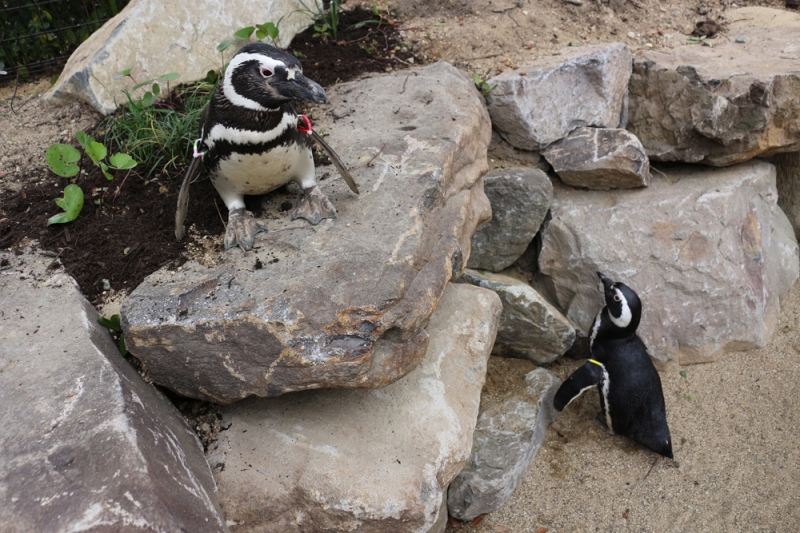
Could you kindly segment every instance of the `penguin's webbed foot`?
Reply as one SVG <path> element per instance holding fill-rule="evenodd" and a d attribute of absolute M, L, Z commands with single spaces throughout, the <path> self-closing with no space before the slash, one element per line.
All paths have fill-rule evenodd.
<path fill-rule="evenodd" d="M 335 207 L 322 192 L 318 185 L 303 189 L 303 194 L 296 209 L 292 214 L 291 219 L 303 218 L 309 221 L 313 225 L 317 225 L 323 218 L 337 218 L 337 213 Z"/>
<path fill-rule="evenodd" d="M 254 218 L 253 214 L 243 208 L 230 210 L 229 215 L 227 228 L 224 240 L 225 251 L 235 246 L 239 246 L 245 251 L 250 250 L 253 246 L 256 234 L 267 231 L 265 224 L 262 220 Z"/>

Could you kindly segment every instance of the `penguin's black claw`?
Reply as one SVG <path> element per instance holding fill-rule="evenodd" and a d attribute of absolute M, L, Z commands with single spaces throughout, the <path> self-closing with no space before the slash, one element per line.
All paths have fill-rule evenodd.
<path fill-rule="evenodd" d="M 253 246 L 256 234 L 268 231 L 263 221 L 255 218 L 251 212 L 247 211 L 243 208 L 230 210 L 229 215 L 227 228 L 224 240 L 225 251 L 235 246 L 239 246 L 245 251 L 249 251 Z"/>
<path fill-rule="evenodd" d="M 303 218 L 309 221 L 313 225 L 317 225 L 323 218 L 337 218 L 337 213 L 335 207 L 322 192 L 317 185 L 303 189 L 303 195 L 300 200 L 296 209 L 292 214 L 291 219 Z"/>

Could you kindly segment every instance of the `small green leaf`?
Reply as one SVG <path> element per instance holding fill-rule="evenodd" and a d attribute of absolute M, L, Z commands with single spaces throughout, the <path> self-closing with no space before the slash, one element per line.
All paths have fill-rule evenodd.
<path fill-rule="evenodd" d="M 151 79 L 137 84 L 132 87 L 131 90 L 132 91 L 136 90 L 155 81 L 156 80 Z"/>
<path fill-rule="evenodd" d="M 64 197 L 55 199 L 56 204 L 65 212 L 53 216 L 48 220 L 47 225 L 70 222 L 77 218 L 84 204 L 84 195 L 82 189 L 77 185 L 71 184 L 64 188 Z"/>
<path fill-rule="evenodd" d="M 686 396 L 687 400 L 691 403 L 696 403 L 696 396 L 692 393 L 688 393 Z"/>
<path fill-rule="evenodd" d="M 116 74 L 114 75 L 114 79 L 119 79 L 123 77 L 130 76 L 131 72 L 132 69 L 130 67 L 122 70 Z"/>
<path fill-rule="evenodd" d="M 113 180 L 113 175 L 111 175 L 108 171 L 109 166 L 102 162 L 101 163 L 100 161 L 99 166 L 103 174 L 106 178 L 106 179 L 110 181 Z"/>
<path fill-rule="evenodd" d="M 85 148 L 86 153 L 92 160 L 95 164 L 99 164 L 101 160 L 105 158 L 107 154 L 107 150 L 103 144 L 95 141 L 90 141 Z"/>
<path fill-rule="evenodd" d="M 171 72 L 162 75 L 157 78 L 156 81 L 165 82 L 173 81 L 178 79 L 180 76 L 180 74 L 176 72 Z"/>
<path fill-rule="evenodd" d="M 130 169 L 134 167 L 138 164 L 130 155 L 123 153 L 117 153 L 109 157 L 109 162 L 112 168 L 120 170 L 125 170 Z"/>
<path fill-rule="evenodd" d="M 120 332 L 120 336 L 118 345 L 121 355 L 124 356 L 128 354 L 126 347 L 124 339 L 124 335 Z"/>
<path fill-rule="evenodd" d="M 141 101 L 145 107 L 152 105 L 156 98 L 154 94 L 149 91 L 145 93 L 141 99 Z"/>
<path fill-rule="evenodd" d="M 85 150 L 89 143 L 94 142 L 93 136 L 89 135 L 82 131 L 78 131 L 76 134 L 76 138 L 83 149 Z"/>
<path fill-rule="evenodd" d="M 581 46 L 581 43 L 579 42 L 570 42 L 569 41 L 568 46 L 573 47 L 577 47 Z"/>
<path fill-rule="evenodd" d="M 157 97 L 160 93 L 160 86 L 158 83 L 154 83 L 152 86 L 152 93 Z"/>
<path fill-rule="evenodd" d="M 215 84 L 218 80 L 218 76 L 217 72 L 213 70 L 209 70 L 206 75 L 205 79 L 208 83 Z"/>
<path fill-rule="evenodd" d="M 270 38 L 274 41 L 279 34 L 279 29 L 273 22 L 268 22 L 258 27 L 265 31 Z"/>
<path fill-rule="evenodd" d="M 74 146 L 63 144 L 53 144 L 47 150 L 45 156 L 46 161 L 50 169 L 59 176 L 70 178 L 78 174 L 79 170 L 77 163 L 81 157 L 80 153 Z"/>
<path fill-rule="evenodd" d="M 98 323 L 107 328 L 117 332 L 122 331 L 121 329 L 120 318 L 119 314 L 113 314 L 110 318 L 106 318 L 102 316 L 97 317 Z"/>
<path fill-rule="evenodd" d="M 679 374 L 682 378 L 686 379 L 687 378 L 687 374 L 686 371 L 680 371 Z"/>
<path fill-rule="evenodd" d="M 257 39 L 260 40 L 265 38 L 266 36 L 267 38 L 267 33 L 265 30 L 259 29 L 255 31 L 255 34 Z"/>
<path fill-rule="evenodd" d="M 61 75 L 56 74 L 49 78 L 49 82 L 51 86 L 52 87 L 56 84 L 60 76 Z"/>
<path fill-rule="evenodd" d="M 440 22 L 438 23 L 434 23 L 434 26 L 445 26 L 445 22 Z"/>
<path fill-rule="evenodd" d="M 218 44 L 216 48 L 218 52 L 222 52 L 226 50 L 232 43 L 232 39 L 226 39 Z"/>
<path fill-rule="evenodd" d="M 255 26 L 248 26 L 243 28 L 242 28 L 237 31 L 233 34 L 234 38 L 238 39 L 242 39 L 246 40 L 249 39 L 255 29 Z"/>

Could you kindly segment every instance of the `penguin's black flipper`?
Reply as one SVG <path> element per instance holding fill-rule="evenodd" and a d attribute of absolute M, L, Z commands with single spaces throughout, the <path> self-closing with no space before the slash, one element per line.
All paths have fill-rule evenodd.
<path fill-rule="evenodd" d="M 564 381 L 558 390 L 553 400 L 555 409 L 560 412 L 572 401 L 582 394 L 586 390 L 599 384 L 603 378 L 603 367 L 598 363 L 590 360 L 570 375 L 568 379 Z"/>
<path fill-rule="evenodd" d="M 178 242 L 185 236 L 185 229 L 184 224 L 188 210 L 189 192 L 190 183 L 196 178 L 202 167 L 200 158 L 193 158 L 182 183 L 178 198 L 175 219 L 175 235 Z"/>
<path fill-rule="evenodd" d="M 312 136 L 317 143 L 324 149 L 352 192 L 360 194 L 358 187 L 352 176 L 336 153 L 322 138 L 316 131 L 312 130 Z"/>

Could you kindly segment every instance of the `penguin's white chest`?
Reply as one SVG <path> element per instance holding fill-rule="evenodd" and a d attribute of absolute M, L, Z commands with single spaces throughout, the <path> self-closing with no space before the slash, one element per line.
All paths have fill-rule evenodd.
<path fill-rule="evenodd" d="M 295 143 L 291 143 L 285 146 L 277 146 L 267 152 L 252 154 L 232 153 L 228 158 L 220 159 L 219 165 L 212 178 L 218 189 L 222 188 L 229 189 L 233 192 L 246 195 L 265 194 L 294 179 L 302 180 L 309 172 L 313 179 L 314 168 L 313 163 L 313 157 L 309 149 Z"/>

